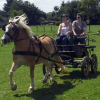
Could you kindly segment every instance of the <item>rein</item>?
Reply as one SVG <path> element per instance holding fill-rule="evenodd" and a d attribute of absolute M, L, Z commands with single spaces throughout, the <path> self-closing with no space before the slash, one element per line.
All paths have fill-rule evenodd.
<path fill-rule="evenodd" d="M 16 40 L 12 40 L 11 42 L 15 42 L 24 40 L 29 38 L 31 37 L 27 37 L 25 38 Z"/>

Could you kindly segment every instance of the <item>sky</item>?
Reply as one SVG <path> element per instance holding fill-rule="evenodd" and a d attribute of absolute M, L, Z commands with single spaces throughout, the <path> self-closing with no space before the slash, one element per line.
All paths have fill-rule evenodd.
<path fill-rule="evenodd" d="M 67 2 L 72 0 L 23 0 L 24 1 L 29 1 L 31 3 L 35 3 L 33 4 L 41 10 L 47 13 L 50 12 L 52 12 L 54 10 L 54 6 L 56 6 L 60 7 L 60 6 L 62 2 L 63 1 L 66 3 Z M 1 11 L 4 5 L 5 2 L 6 4 L 6 0 L 0 0 L 0 9 Z"/>

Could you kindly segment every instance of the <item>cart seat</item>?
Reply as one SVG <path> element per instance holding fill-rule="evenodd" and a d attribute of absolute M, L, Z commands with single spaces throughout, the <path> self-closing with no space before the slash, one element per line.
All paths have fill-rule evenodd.
<path fill-rule="evenodd" d="M 75 51 L 59 51 L 59 53 L 75 53 Z"/>

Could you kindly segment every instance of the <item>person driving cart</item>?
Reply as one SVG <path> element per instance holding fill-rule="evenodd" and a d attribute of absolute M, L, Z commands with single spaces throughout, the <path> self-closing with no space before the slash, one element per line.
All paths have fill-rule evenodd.
<path fill-rule="evenodd" d="M 72 23 L 68 22 L 68 18 L 67 14 L 62 14 L 61 18 L 62 16 L 62 21 L 63 21 L 59 26 L 57 34 L 57 38 L 55 39 L 57 43 L 57 45 L 61 45 L 62 43 L 62 45 L 68 45 L 68 39 L 70 35 L 72 32 Z M 65 47 L 67 46 L 64 46 L 63 49 L 64 50 L 68 49 Z"/>
<path fill-rule="evenodd" d="M 77 37 L 82 37 L 86 35 L 87 26 L 85 22 L 82 20 L 83 18 L 81 13 L 78 13 L 76 17 L 76 19 L 77 20 L 73 21 L 72 25 L 72 29 L 74 36 L 74 44 L 79 44 L 77 43 L 84 44 L 85 44 L 85 38 L 79 38 Z"/>

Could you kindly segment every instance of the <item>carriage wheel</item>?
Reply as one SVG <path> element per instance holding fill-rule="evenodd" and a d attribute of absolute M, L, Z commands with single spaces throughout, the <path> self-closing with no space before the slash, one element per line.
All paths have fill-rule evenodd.
<path fill-rule="evenodd" d="M 61 71 L 59 67 L 55 64 L 54 63 L 53 68 L 55 68 L 56 73 L 59 74 L 60 74 Z M 43 64 L 43 72 L 44 76 L 47 70 L 47 66 Z"/>
<path fill-rule="evenodd" d="M 83 59 L 81 67 L 83 77 L 88 78 L 89 75 L 90 65 L 89 59 L 86 55 Z"/>
<path fill-rule="evenodd" d="M 96 55 L 94 54 L 92 54 L 91 57 L 91 70 L 94 74 L 95 73 L 97 72 L 97 68 L 98 64 Z"/>

